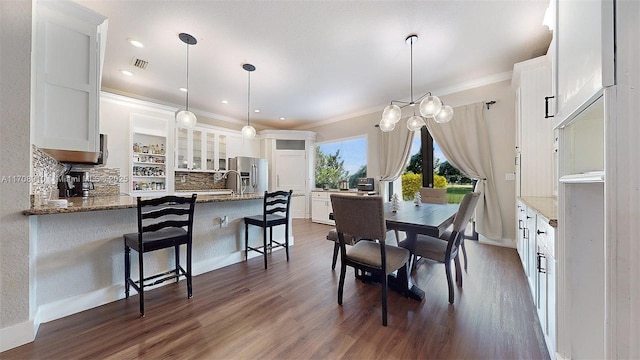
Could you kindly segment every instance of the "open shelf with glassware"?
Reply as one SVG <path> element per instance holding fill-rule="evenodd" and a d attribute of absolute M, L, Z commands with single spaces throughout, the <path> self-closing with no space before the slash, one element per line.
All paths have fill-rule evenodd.
<path fill-rule="evenodd" d="M 166 160 L 167 138 L 163 136 L 134 132 L 132 136 L 131 172 L 129 189 L 131 194 L 158 193 L 166 192 L 167 179 Z"/>

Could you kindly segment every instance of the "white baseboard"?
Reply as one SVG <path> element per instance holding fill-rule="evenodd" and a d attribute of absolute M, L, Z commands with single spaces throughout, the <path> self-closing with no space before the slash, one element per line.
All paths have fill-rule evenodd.
<path fill-rule="evenodd" d="M 0 329 L 0 352 L 1 352 L 26 344 L 33 341 L 35 337 L 39 323 L 37 324 L 32 320 Z"/>

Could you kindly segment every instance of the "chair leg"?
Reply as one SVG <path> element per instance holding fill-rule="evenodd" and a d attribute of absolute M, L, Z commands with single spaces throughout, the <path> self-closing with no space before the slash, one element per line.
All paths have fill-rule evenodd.
<path fill-rule="evenodd" d="M 463 237 L 461 241 L 461 245 L 464 261 L 464 267 L 465 273 L 467 270 L 467 254 L 464 239 L 464 235 L 463 233 Z"/>
<path fill-rule="evenodd" d="M 248 260 L 248 249 L 249 251 L 248 244 L 248 225 L 249 224 L 245 223 L 245 260 Z"/>
<path fill-rule="evenodd" d="M 454 258 L 454 261 L 456 269 L 456 281 L 458 286 L 462 287 L 462 272 L 460 263 L 459 254 Z"/>
<path fill-rule="evenodd" d="M 129 285 L 130 277 L 130 249 L 131 248 L 126 245 L 125 246 L 124 260 L 125 262 L 125 297 L 128 298 L 130 293 L 130 283 Z"/>
<path fill-rule="evenodd" d="M 190 298 L 193 296 L 192 287 L 192 242 L 188 242 L 187 245 L 187 277 L 187 282 L 188 298 Z"/>
<path fill-rule="evenodd" d="M 264 268 L 267 269 L 267 228 L 265 227 L 263 227 L 263 252 L 264 264 Z"/>
<path fill-rule="evenodd" d="M 449 292 L 449 303 L 452 304 L 454 303 L 454 293 L 453 282 L 451 274 L 451 261 L 449 260 L 445 262 L 445 267 L 448 286 Z"/>
<path fill-rule="evenodd" d="M 343 293 L 344 283 L 346 272 L 346 266 L 345 264 L 341 264 L 341 268 L 339 284 L 338 291 L 338 304 L 342 306 L 343 300 Z"/>
<path fill-rule="evenodd" d="M 286 258 L 288 262 L 289 260 L 289 227 L 288 223 L 286 224 L 285 225 L 285 244 Z"/>
<path fill-rule="evenodd" d="M 340 247 L 339 243 L 335 241 L 333 253 L 332 270 L 335 270 L 335 268 L 337 261 L 338 254 Z"/>
<path fill-rule="evenodd" d="M 269 252 L 271 253 L 273 249 L 273 227 L 269 227 Z"/>
<path fill-rule="evenodd" d="M 177 246 L 174 246 L 175 262 L 175 268 L 176 278 L 175 282 L 179 282 L 180 268 L 180 249 L 179 245 L 175 245 Z"/>
<path fill-rule="evenodd" d="M 144 280 L 143 259 L 143 252 L 139 250 L 138 254 L 139 270 L 139 280 L 140 278 L 139 287 L 140 289 L 139 294 L 139 298 L 140 316 L 143 317 L 145 316 L 144 309 Z"/>
<path fill-rule="evenodd" d="M 383 274 L 382 285 L 382 322 L 383 326 L 387 326 L 387 294 L 388 278 L 386 273 Z"/>

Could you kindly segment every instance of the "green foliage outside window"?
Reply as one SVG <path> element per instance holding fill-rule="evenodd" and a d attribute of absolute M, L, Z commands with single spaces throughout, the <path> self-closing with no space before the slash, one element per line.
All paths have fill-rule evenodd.
<path fill-rule="evenodd" d="M 411 172 L 407 172 L 402 175 L 402 194 L 404 200 L 410 200 L 414 198 L 416 192 L 419 192 L 422 185 L 422 174 L 415 174 Z M 446 179 L 442 176 L 434 174 L 434 188 L 447 188 L 447 183 Z"/>
<path fill-rule="evenodd" d="M 338 188 L 338 184 L 341 180 L 349 178 L 349 172 L 344 169 L 344 160 L 341 160 L 340 154 L 340 150 L 336 150 L 336 154 L 325 154 L 316 146 L 315 184 L 316 188 L 322 188 L 324 184 L 328 184 L 329 188 Z M 366 172 L 366 166 L 365 168 L 365 174 Z"/>

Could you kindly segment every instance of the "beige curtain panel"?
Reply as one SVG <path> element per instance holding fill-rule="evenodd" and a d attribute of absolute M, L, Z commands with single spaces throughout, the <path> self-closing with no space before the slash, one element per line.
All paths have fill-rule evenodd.
<path fill-rule="evenodd" d="M 449 162 L 467 176 L 478 180 L 475 191 L 482 194 L 476 208 L 476 214 L 477 232 L 489 238 L 497 240 L 502 239 L 502 219 L 496 191 L 492 166 L 492 157 L 490 149 L 484 102 L 454 108 L 454 118 L 447 123 L 437 123 L 431 118 L 427 118 L 427 128 Z"/>
<path fill-rule="evenodd" d="M 382 175 L 380 181 L 388 182 L 396 180 L 402 173 L 409 158 L 413 132 L 409 131 L 404 125 L 405 119 L 401 119 L 394 130 L 390 132 L 386 132 L 379 131 L 380 140 L 379 162 Z"/>

